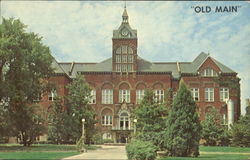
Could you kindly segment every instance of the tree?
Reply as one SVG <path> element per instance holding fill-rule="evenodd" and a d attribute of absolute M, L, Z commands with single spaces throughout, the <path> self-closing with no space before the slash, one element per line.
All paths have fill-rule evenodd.
<path fill-rule="evenodd" d="M 70 137 L 75 141 L 81 138 L 82 132 L 82 118 L 86 119 L 85 120 L 85 142 L 89 144 L 93 135 L 95 131 L 95 125 L 96 121 L 95 120 L 95 114 L 92 108 L 89 104 L 90 96 L 90 92 L 91 90 L 89 86 L 86 82 L 81 75 L 77 75 L 77 76 L 73 81 L 72 83 L 67 86 L 67 87 L 69 91 L 68 96 L 66 96 L 67 104 L 67 111 L 71 121 L 70 130 L 71 128 Z"/>
<path fill-rule="evenodd" d="M 29 124 L 27 120 L 34 119 L 36 113 L 31 110 L 33 110 L 31 106 L 33 104 L 33 100 L 37 98 L 37 95 L 41 94 L 46 85 L 46 79 L 53 73 L 52 64 L 53 59 L 51 55 L 48 47 L 42 44 L 42 38 L 33 32 L 29 33 L 25 31 L 26 26 L 19 20 L 15 20 L 13 18 L 9 19 L 4 19 L 1 25 L 0 23 L 0 57 L 0 99 L 8 103 L 8 107 L 7 108 L 9 117 L 11 121 L 11 125 L 16 134 L 21 134 L 21 137 L 23 137 L 23 144 L 26 145 L 28 139 L 32 139 L 32 137 L 26 137 L 33 135 L 31 133 L 33 124 Z"/>
<path fill-rule="evenodd" d="M 29 146 L 37 139 L 35 138 L 45 133 L 46 131 L 44 120 L 41 114 L 42 114 L 41 107 L 42 106 L 34 104 L 30 106 L 23 107 L 23 111 L 17 114 L 14 115 L 16 115 L 21 119 L 22 119 L 20 123 L 15 125 L 19 125 L 18 129 L 20 129 L 19 134 L 20 132 L 19 138 L 21 139 L 21 143 L 25 144 L 23 145 L 25 146 Z"/>
<path fill-rule="evenodd" d="M 166 105 L 157 103 L 155 99 L 153 91 L 146 90 L 145 95 L 142 101 L 139 105 L 134 111 L 134 115 L 137 120 L 137 125 L 136 123 L 137 131 L 137 136 L 136 138 L 141 140 L 144 141 L 149 141 L 153 144 L 159 148 L 163 148 L 164 142 L 162 138 L 164 134 L 164 128 L 166 127 L 165 123 L 167 114 L 168 113 L 168 109 Z"/>
<path fill-rule="evenodd" d="M 183 82 L 181 82 L 180 85 L 179 89 L 175 98 L 174 99 L 173 105 L 171 109 L 167 118 L 166 139 L 165 138 L 166 146 L 170 156 L 180 156 L 184 157 L 189 156 L 198 156 L 199 154 L 199 143 L 201 131 L 201 127 L 198 115 L 196 111 L 196 105 L 192 97 L 190 92 L 187 88 Z"/>
<path fill-rule="evenodd" d="M 213 146 L 217 145 L 218 140 L 219 142 L 220 135 L 222 135 L 224 131 L 221 125 L 220 117 L 217 112 L 216 109 L 211 109 L 206 113 L 205 118 L 205 120 L 201 122 L 202 126 L 202 139 L 206 140 L 205 145 Z"/>
<path fill-rule="evenodd" d="M 55 97 L 55 98 L 52 105 L 50 109 L 49 116 L 49 117 L 48 136 L 51 141 L 58 144 L 64 143 L 68 143 L 69 142 L 69 138 L 70 128 L 69 126 L 72 126 L 68 123 L 70 122 L 70 118 L 63 104 L 61 97 Z"/>
<path fill-rule="evenodd" d="M 235 146 L 250 147 L 250 107 L 248 106 L 246 110 L 247 111 L 245 115 L 246 116 L 241 116 L 238 122 L 234 123 L 232 127 L 232 144 Z"/>
<path fill-rule="evenodd" d="M 10 134 L 12 131 L 11 127 L 10 123 L 11 125 L 10 117 L 8 115 L 9 113 L 7 108 L 8 106 L 9 105 L 2 102 L 0 104 L 0 141 L 2 141 L 7 142 L 8 136 L 12 134 Z"/>

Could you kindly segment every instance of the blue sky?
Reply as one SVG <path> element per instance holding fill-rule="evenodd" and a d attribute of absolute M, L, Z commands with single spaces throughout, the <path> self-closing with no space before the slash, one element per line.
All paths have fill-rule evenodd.
<path fill-rule="evenodd" d="M 242 107 L 245 107 L 245 99 L 250 97 L 250 2 L 244 2 L 170 2 L 158 1 L 154 2 L 146 1 L 127 1 L 127 9 L 129 16 L 129 22 L 132 28 L 137 29 L 138 33 L 138 54 L 145 59 L 152 61 L 165 61 L 169 62 L 180 61 L 193 61 L 200 52 L 209 52 L 212 57 L 239 73 L 241 79 Z M 90 1 L 56 1 L 52 2 L 46 1 L 1 1 L 1 16 L 18 18 L 28 26 L 28 31 L 32 31 L 38 33 L 43 37 L 43 42 L 51 48 L 52 55 L 59 61 L 92 62 L 99 62 L 107 58 L 111 57 L 112 31 L 118 28 L 121 23 L 121 17 L 123 10 L 124 2 L 120 1 L 109 2 L 99 1 L 94 2 Z M 240 6 L 237 13 L 214 13 L 213 10 L 216 6 Z M 210 13 L 196 13 L 191 6 L 209 6 L 213 9 Z"/>

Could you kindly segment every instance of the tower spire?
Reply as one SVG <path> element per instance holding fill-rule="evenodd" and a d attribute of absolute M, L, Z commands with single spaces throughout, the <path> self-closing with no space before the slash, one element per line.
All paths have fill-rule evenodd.
<path fill-rule="evenodd" d="M 123 22 L 122 20 L 123 23 L 128 23 L 128 15 L 126 9 L 126 2 L 125 0 L 124 11 L 122 15 Z"/>

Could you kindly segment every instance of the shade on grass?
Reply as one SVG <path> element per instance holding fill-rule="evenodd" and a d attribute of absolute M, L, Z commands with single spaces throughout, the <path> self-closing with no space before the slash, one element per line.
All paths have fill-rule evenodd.
<path fill-rule="evenodd" d="M 0 159 L 59 159 L 75 155 L 79 154 L 79 152 L 75 152 L 77 151 L 73 152 L 0 152 Z"/>
<path fill-rule="evenodd" d="M 21 145 L 17 144 L 0 144 L 0 159 L 47 159 L 59 159 L 75 155 L 80 154 L 80 153 L 76 151 L 76 145 L 65 145 L 45 144 L 35 144 L 29 147 L 25 147 Z M 95 146 L 87 146 L 87 150 L 93 150 L 99 147 Z"/>
<path fill-rule="evenodd" d="M 21 145 L 17 144 L 0 144 L 0 152 L 3 151 L 76 151 L 76 146 L 74 145 L 63 145 L 47 144 L 34 144 L 29 147 L 25 147 Z"/>
<path fill-rule="evenodd" d="M 0 144 L 0 152 L 5 151 L 3 152 L 9 151 L 7 152 L 14 151 L 76 151 L 76 145 L 65 145 L 47 144 L 33 144 L 33 145 L 29 147 L 25 147 L 21 145 L 17 144 Z M 98 148 L 98 146 L 94 146 L 90 145 L 91 146 L 86 146 L 87 150 L 94 150 Z"/>
<path fill-rule="evenodd" d="M 186 157 L 170 157 L 158 159 L 161 160 L 248 160 L 250 157 L 250 156 L 245 155 L 231 154 L 225 154 L 227 155 L 219 154 L 200 154 L 202 155 L 196 158 Z"/>
<path fill-rule="evenodd" d="M 223 160 L 227 159 L 232 160 L 246 160 L 250 159 L 250 149 L 249 147 L 228 147 L 210 146 L 200 146 L 201 155 L 200 156 L 196 158 L 188 157 L 167 157 L 159 159 L 160 160 L 207 160 L 209 159 Z M 246 155 L 246 153 L 249 153 L 249 154 Z M 218 152 L 218 154 L 215 153 Z M 209 153 L 210 152 L 212 153 Z M 222 153 L 219 153 L 220 152 Z M 240 154 L 241 153 L 243 154 Z"/>
<path fill-rule="evenodd" d="M 200 146 L 200 151 L 205 152 L 240 152 L 249 153 L 250 155 L 250 147 L 228 147 L 212 146 Z"/>

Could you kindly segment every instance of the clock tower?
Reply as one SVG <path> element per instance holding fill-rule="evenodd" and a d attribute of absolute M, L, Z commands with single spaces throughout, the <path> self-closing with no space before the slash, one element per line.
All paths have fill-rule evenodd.
<path fill-rule="evenodd" d="M 119 28 L 118 29 L 113 31 L 112 46 L 112 71 L 115 72 L 125 73 L 132 72 L 136 72 L 137 68 L 137 30 L 132 29 L 129 24 L 128 20 L 129 18 L 127 13 L 126 6 L 122 15 L 122 22 Z"/>

